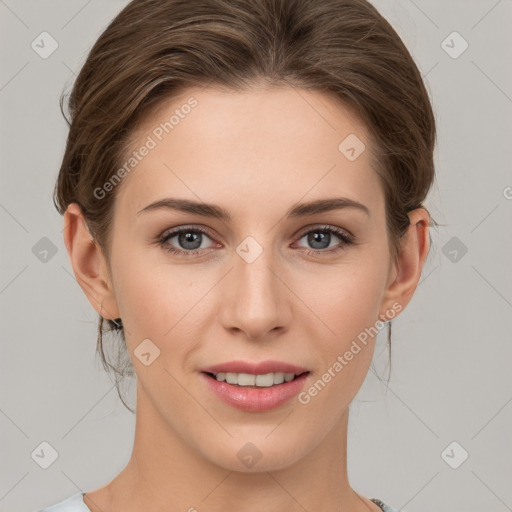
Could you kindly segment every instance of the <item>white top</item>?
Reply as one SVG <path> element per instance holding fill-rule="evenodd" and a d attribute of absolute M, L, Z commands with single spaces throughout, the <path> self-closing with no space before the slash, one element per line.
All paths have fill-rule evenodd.
<path fill-rule="evenodd" d="M 83 492 L 77 493 L 56 504 L 38 511 L 36 512 L 91 512 L 89 508 L 85 504 L 83 500 Z M 377 504 L 384 512 L 406 512 L 403 510 L 398 510 L 393 508 L 376 498 L 370 498 L 370 500 Z"/>
<path fill-rule="evenodd" d="M 76 494 L 69 497 L 58 503 L 36 512 L 91 512 L 84 502 L 83 498 L 84 492 L 80 492 Z"/>

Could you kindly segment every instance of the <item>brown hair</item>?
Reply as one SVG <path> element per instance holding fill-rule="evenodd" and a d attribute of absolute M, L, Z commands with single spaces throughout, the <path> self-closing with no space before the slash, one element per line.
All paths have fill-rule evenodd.
<path fill-rule="evenodd" d="M 117 187 L 104 199 L 98 199 L 93 191 L 103 186 L 123 162 L 135 129 L 153 109 L 189 87 L 220 86 L 236 92 L 252 86 L 257 82 L 314 90 L 334 96 L 357 113 L 368 129 L 375 169 L 381 179 L 386 199 L 386 222 L 392 258 L 396 258 L 401 238 L 409 224 L 408 212 L 421 207 L 434 180 L 433 156 L 436 134 L 434 114 L 420 73 L 405 45 L 391 26 L 367 0 L 133 0 L 113 20 L 95 43 L 73 86 L 68 103 L 70 131 L 54 193 L 54 204 L 61 215 L 72 202 L 79 204 L 89 229 L 109 262 L 112 216 Z M 111 331 L 118 331 L 121 341 L 116 366 L 106 361 L 102 340 L 104 318 L 99 317 L 97 350 L 106 370 L 113 369 L 120 398 L 118 382 L 126 374 L 134 374 L 127 352 L 121 321 L 107 320 Z M 388 341 L 390 349 L 391 325 L 389 321 Z"/>

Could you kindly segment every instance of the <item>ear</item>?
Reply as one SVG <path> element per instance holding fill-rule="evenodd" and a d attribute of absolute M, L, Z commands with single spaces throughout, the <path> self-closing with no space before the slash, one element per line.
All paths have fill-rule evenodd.
<path fill-rule="evenodd" d="M 391 319 L 386 314 L 392 307 L 392 305 L 397 303 L 402 307 L 397 311 L 402 311 L 410 301 L 415 291 L 419 281 L 424 263 L 429 251 L 429 236 L 430 214 L 423 208 L 418 208 L 408 213 L 410 220 L 409 227 L 402 237 L 398 256 L 396 261 L 392 262 L 387 286 L 382 301 L 380 318 L 384 320 Z"/>
<path fill-rule="evenodd" d="M 77 280 L 92 306 L 100 315 L 107 319 L 116 319 L 120 316 L 114 292 L 103 253 L 97 242 L 92 239 L 79 205 L 72 202 L 67 208 L 64 217 L 64 239 L 67 251 Z"/>

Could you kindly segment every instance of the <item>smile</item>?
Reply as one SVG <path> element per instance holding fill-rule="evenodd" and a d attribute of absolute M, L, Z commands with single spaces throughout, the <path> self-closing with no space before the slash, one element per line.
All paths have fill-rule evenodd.
<path fill-rule="evenodd" d="M 292 381 L 299 376 L 293 373 L 274 372 L 263 374 L 235 373 L 229 372 L 220 372 L 216 374 L 210 373 L 210 375 L 218 381 L 225 382 L 232 385 L 236 385 L 242 387 L 269 387 Z"/>
<path fill-rule="evenodd" d="M 263 412 L 272 410 L 280 407 L 300 393 L 303 389 L 310 372 L 299 374 L 278 372 L 262 374 L 253 374 L 224 372 L 214 373 L 201 372 L 200 375 L 203 379 L 208 389 L 217 399 L 234 408 L 250 412 Z"/>

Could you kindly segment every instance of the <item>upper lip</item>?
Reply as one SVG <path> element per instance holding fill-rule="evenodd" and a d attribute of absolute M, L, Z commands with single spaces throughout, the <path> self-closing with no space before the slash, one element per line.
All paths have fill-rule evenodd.
<path fill-rule="evenodd" d="M 280 372 L 285 373 L 291 373 L 298 375 L 308 371 L 307 369 L 299 366 L 288 363 L 277 361 L 268 360 L 257 363 L 240 360 L 236 360 L 202 368 L 202 372 L 217 374 L 222 372 L 229 373 L 244 373 L 258 375 Z"/>

